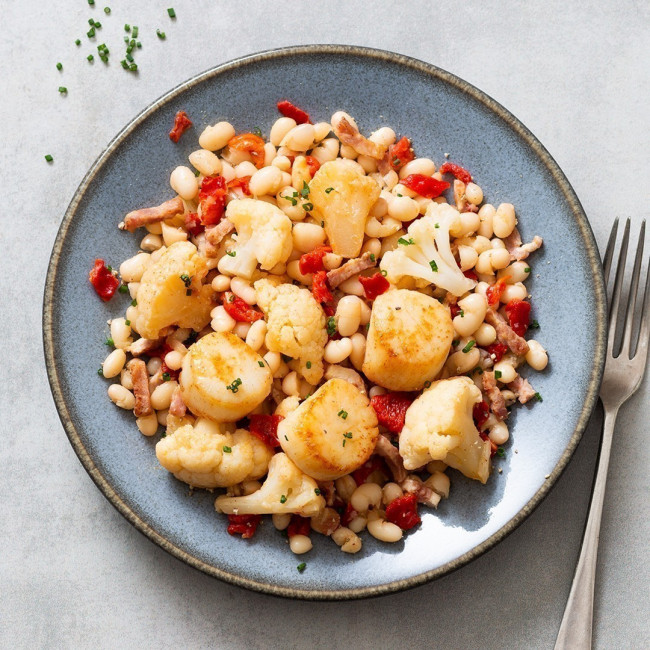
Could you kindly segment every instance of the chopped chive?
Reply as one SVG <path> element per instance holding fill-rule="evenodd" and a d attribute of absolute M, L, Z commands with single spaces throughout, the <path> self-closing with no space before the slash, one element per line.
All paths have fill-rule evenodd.
<path fill-rule="evenodd" d="M 129 67 L 127 62 L 124 58 L 121 62 L 120 60 L 121 65 L 123 68 L 128 70 Z"/>
<path fill-rule="evenodd" d="M 438 267 L 436 262 L 434 261 L 436 260 L 431 260 L 429 263 L 430 266 L 433 272 L 437 272 L 438 271 Z"/>
<path fill-rule="evenodd" d="M 133 299 L 131 303 L 131 306 L 135 307 L 138 304 L 136 299 Z"/>
<path fill-rule="evenodd" d="M 91 54 L 90 53 L 87 57 L 87 59 L 89 62 L 93 62 L 94 60 L 94 56 Z"/>
<path fill-rule="evenodd" d="M 170 380 L 171 378 L 171 377 L 170 373 L 166 372 L 165 371 L 162 375 L 163 381 L 166 382 Z"/>
<path fill-rule="evenodd" d="M 387 271 L 383 269 L 380 272 L 382 276 L 386 277 L 387 275 Z"/>
<path fill-rule="evenodd" d="M 129 53 L 127 53 L 126 56 L 127 61 L 131 62 L 135 61 L 134 60 L 133 56 Z"/>
<path fill-rule="evenodd" d="M 59 71 L 63 69 L 63 67 L 62 63 L 58 62 L 56 65 L 57 70 L 59 70 Z"/>
<path fill-rule="evenodd" d="M 95 1 L 93 0 L 88 0 L 88 4 L 92 6 L 93 5 L 95 4 Z"/>
<path fill-rule="evenodd" d="M 101 376 L 103 376 L 103 368 L 101 367 L 97 370 L 97 374 Z"/>
<path fill-rule="evenodd" d="M 286 504 L 287 499 L 286 495 L 281 495 L 280 499 L 280 503 L 284 504 L 285 502 Z"/>
<path fill-rule="evenodd" d="M 471 340 L 463 347 L 462 352 L 464 353 L 468 353 L 474 346 L 476 342 L 473 340 Z"/>
<path fill-rule="evenodd" d="M 110 347 L 114 347 L 114 340 L 110 337 L 106 339 L 105 344 L 106 345 Z"/>
<path fill-rule="evenodd" d="M 312 363 L 311 361 L 307 361 L 306 364 L 306 368 L 309 369 L 312 367 Z"/>
<path fill-rule="evenodd" d="M 108 15 L 109 13 L 110 15 L 111 11 L 110 7 L 106 6 L 108 7 L 104 7 L 104 13 Z"/>
<path fill-rule="evenodd" d="M 437 230 L 438 229 L 440 228 L 440 224 L 439 223 L 435 223 L 434 226 Z"/>
<path fill-rule="evenodd" d="M 428 380 L 424 382 L 424 388 L 427 388 L 431 386 L 431 381 L 428 381 Z"/>
<path fill-rule="evenodd" d="M 342 444 L 342 445 L 344 448 L 346 444 L 346 440 L 344 437 Z"/>
<path fill-rule="evenodd" d="M 301 196 L 305 198 L 309 195 L 310 191 L 309 186 L 306 181 L 303 181 L 303 186 L 301 190 L 300 191 Z"/>
<path fill-rule="evenodd" d="M 348 439 L 352 439 L 353 435 L 352 432 L 347 432 L 343 434 L 344 437 Z"/>
<path fill-rule="evenodd" d="M 139 40 L 136 44 L 137 49 L 138 48 L 141 48 L 142 46 L 141 42 Z"/>
<path fill-rule="evenodd" d="M 259 137 L 262 137 L 262 132 L 260 128 L 259 127 L 254 127 L 251 132 Z"/>
<path fill-rule="evenodd" d="M 131 26 L 129 24 L 125 24 L 124 27 L 124 31 L 129 32 L 131 31 Z"/>
<path fill-rule="evenodd" d="M 48 162 L 48 163 L 53 161 L 53 156 L 49 154 L 48 154 L 44 156 L 46 161 Z"/>
<path fill-rule="evenodd" d="M 223 448 L 222 447 L 224 453 L 230 453 L 232 452 L 232 448 L 229 446 L 224 445 Z"/>
<path fill-rule="evenodd" d="M 497 370 L 495 370 L 494 375 L 497 380 L 501 378 L 502 376 L 502 372 Z"/>
<path fill-rule="evenodd" d="M 187 289 L 186 292 L 186 296 L 191 296 L 192 294 L 192 289 Z"/>
<path fill-rule="evenodd" d="M 68 91 L 66 87 L 62 86 L 61 85 L 58 89 L 59 93 L 64 94 L 66 94 Z"/>
<path fill-rule="evenodd" d="M 506 457 L 506 453 L 503 447 L 498 447 L 496 453 L 496 455 L 502 458 Z"/>
<path fill-rule="evenodd" d="M 81 45 L 81 41 L 80 39 L 76 39 L 75 42 L 76 45 L 79 46 Z"/>
<path fill-rule="evenodd" d="M 327 329 L 328 335 L 333 336 L 336 332 L 337 328 L 336 321 L 334 317 L 329 317 L 327 320 Z"/>
<path fill-rule="evenodd" d="M 333 187 L 329 187 L 325 189 L 325 193 L 328 194 L 335 190 L 334 189 Z"/>
<path fill-rule="evenodd" d="M 167 11 L 169 17 L 171 18 L 175 18 L 176 16 L 175 10 L 172 8 L 168 8 Z"/>
<path fill-rule="evenodd" d="M 399 165 L 401 161 L 400 160 L 399 158 L 394 158 L 392 162 L 394 166 L 395 165 Z"/>
<path fill-rule="evenodd" d="M 529 267 L 525 267 L 524 272 L 529 273 L 531 272 L 531 268 Z"/>
<path fill-rule="evenodd" d="M 157 28 L 156 33 L 159 38 L 159 39 L 163 40 L 166 38 L 166 34 L 159 29 L 158 30 Z"/>
<path fill-rule="evenodd" d="M 348 414 L 345 410 L 341 409 L 338 413 L 337 415 L 343 419 L 347 419 L 348 415 Z"/>
<path fill-rule="evenodd" d="M 133 26 L 132 33 L 132 37 L 133 39 L 137 38 L 139 32 L 139 28 L 137 26 Z"/>
<path fill-rule="evenodd" d="M 236 255 L 236 251 L 227 251 L 227 255 L 231 257 L 235 257 Z"/>
<path fill-rule="evenodd" d="M 459 312 L 459 314 L 461 318 L 464 317 L 464 310 L 461 309 Z"/>
<path fill-rule="evenodd" d="M 102 26 L 100 22 L 96 21 L 94 23 L 94 27 L 98 29 L 101 29 Z"/>
<path fill-rule="evenodd" d="M 96 28 L 92 27 L 91 28 L 87 33 L 88 38 L 92 38 L 95 37 L 95 29 Z"/>
<path fill-rule="evenodd" d="M 534 397 L 537 401 L 541 402 L 544 400 L 539 392 L 536 392 L 534 396 Z"/>
<path fill-rule="evenodd" d="M 321 490 L 318 488 L 317 487 L 314 491 L 316 495 L 321 495 Z"/>
<path fill-rule="evenodd" d="M 539 323 L 537 320 L 533 320 L 530 325 L 530 329 L 539 329 L 540 327 Z"/>
<path fill-rule="evenodd" d="M 302 205 L 303 209 L 307 212 L 311 212 L 313 209 L 313 205 L 311 202 L 307 202 Z"/>
<path fill-rule="evenodd" d="M 130 326 L 131 325 L 131 321 L 127 319 L 125 319 L 125 324 L 126 326 Z"/>
<path fill-rule="evenodd" d="M 138 67 L 136 63 L 131 63 L 129 66 L 129 70 L 133 72 L 136 72 L 138 69 Z"/>
<path fill-rule="evenodd" d="M 306 568 L 306 564 L 307 563 L 303 562 L 298 565 L 297 566 L 297 570 L 302 573 L 305 569 Z"/>
<path fill-rule="evenodd" d="M 409 238 L 408 240 L 402 237 L 401 236 L 398 240 L 398 244 L 405 245 L 412 245 L 415 243 L 414 242 L 413 238 Z"/>
<path fill-rule="evenodd" d="M 192 279 L 188 274 L 185 273 L 180 275 L 180 279 L 184 282 L 185 287 L 189 287 Z"/>
<path fill-rule="evenodd" d="M 376 257 L 374 253 L 370 253 L 370 259 L 373 263 L 374 262 L 376 261 Z"/>

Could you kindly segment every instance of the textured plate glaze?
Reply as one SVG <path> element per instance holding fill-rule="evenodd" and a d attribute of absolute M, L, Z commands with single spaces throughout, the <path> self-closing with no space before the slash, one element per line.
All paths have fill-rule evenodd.
<path fill-rule="evenodd" d="M 44 339 L 48 373 L 59 414 L 74 449 L 94 481 L 115 507 L 146 536 L 188 564 L 226 581 L 260 591 L 301 598 L 338 599 L 378 595 L 420 584 L 460 567 L 492 547 L 523 521 L 545 496 L 570 459 L 595 403 L 604 362 L 605 322 L 603 283 L 596 245 L 586 217 L 568 181 L 544 148 L 516 118 L 475 87 L 433 66 L 395 54 L 345 46 L 309 46 L 262 53 L 219 66 L 179 86 L 154 103 L 120 132 L 88 172 L 67 210 L 53 250 L 44 297 Z M 106 397 L 107 382 L 96 374 L 105 354 L 106 319 L 123 314 L 129 299 L 119 294 L 109 305 L 98 300 L 86 278 L 96 256 L 114 265 L 135 252 L 142 235 L 119 232 L 115 226 L 130 209 L 156 204 L 169 197 L 168 173 L 194 150 L 202 127 L 223 119 L 231 121 L 239 132 L 258 126 L 266 133 L 277 116 L 275 102 L 287 96 L 318 120 L 327 120 L 335 110 L 346 109 L 366 132 L 386 124 L 411 137 L 418 154 L 442 163 L 444 153 L 471 170 L 491 204 L 507 200 L 516 206 L 524 240 L 540 233 L 546 245 L 531 259 L 534 317 L 542 324 L 535 337 L 550 351 L 551 363 L 547 372 L 532 375 L 532 383 L 545 401 L 516 409 L 510 422 L 512 434 L 505 459 L 497 459 L 495 471 L 485 487 L 451 470 L 452 494 L 436 511 L 425 511 L 422 526 L 395 545 L 380 544 L 366 533 L 362 553 L 346 556 L 331 541 L 315 535 L 304 573 L 296 572 L 297 559 L 268 521 L 250 542 L 227 535 L 224 518 L 213 511 L 213 495 L 199 490 L 193 494 L 158 465 L 154 452 L 155 441 L 138 434 L 131 414 L 114 407 Z M 185 109 L 196 125 L 175 145 L 166 137 L 176 112 Z M 576 323 L 581 327 L 580 345 L 576 344 Z"/>

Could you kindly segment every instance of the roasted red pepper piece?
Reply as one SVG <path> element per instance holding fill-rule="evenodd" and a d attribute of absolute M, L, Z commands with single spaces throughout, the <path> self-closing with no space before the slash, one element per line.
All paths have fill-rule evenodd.
<path fill-rule="evenodd" d="M 233 179 L 227 183 L 227 189 L 233 189 L 240 188 L 245 195 L 250 196 L 252 195 L 249 186 L 251 176 L 244 176 L 242 177 Z"/>
<path fill-rule="evenodd" d="M 255 436 L 270 447 L 275 448 L 280 447 L 277 434 L 278 425 L 284 416 L 278 415 L 252 414 L 249 417 L 249 432 Z"/>
<path fill-rule="evenodd" d="M 404 425 L 406 412 L 415 398 L 414 394 L 409 392 L 390 392 L 381 395 L 377 395 L 371 398 L 370 402 L 377 415 L 379 423 L 394 433 L 400 433 Z"/>
<path fill-rule="evenodd" d="M 352 473 L 352 475 L 357 485 L 363 484 L 372 473 L 376 471 L 384 471 L 384 464 L 380 457 L 373 455 L 368 461 Z"/>
<path fill-rule="evenodd" d="M 185 224 L 185 228 L 194 236 L 199 234 L 205 230 L 197 213 L 188 213 L 184 216 Z"/>
<path fill-rule="evenodd" d="M 402 137 L 399 141 L 390 147 L 389 152 L 389 161 L 393 170 L 397 171 L 407 163 L 416 158 L 412 149 L 410 140 L 406 137 Z"/>
<path fill-rule="evenodd" d="M 263 314 L 251 306 L 242 299 L 231 292 L 224 292 L 222 299 L 222 303 L 225 310 L 232 318 L 238 322 L 247 322 L 251 323 L 263 318 Z"/>
<path fill-rule="evenodd" d="M 299 261 L 299 270 L 301 274 L 309 274 L 324 270 L 323 263 L 323 258 L 326 254 L 331 252 L 332 250 L 330 246 L 321 245 L 309 252 L 302 255 Z"/>
<path fill-rule="evenodd" d="M 486 297 L 489 305 L 493 307 L 499 304 L 502 295 L 507 283 L 507 280 L 512 276 L 508 275 L 498 280 L 486 290 Z"/>
<path fill-rule="evenodd" d="M 261 515 L 228 515 L 229 524 L 227 530 L 230 535 L 234 535 L 241 534 L 243 539 L 249 539 L 254 535 L 261 520 Z"/>
<path fill-rule="evenodd" d="M 225 211 L 227 187 L 225 179 L 220 176 L 216 177 L 205 177 L 202 182 L 198 197 L 201 208 L 201 223 L 205 226 L 218 224 L 221 220 Z"/>
<path fill-rule="evenodd" d="M 423 197 L 432 199 L 440 196 L 446 190 L 450 187 L 450 184 L 422 174 L 411 174 L 400 181 L 403 185 Z"/>
<path fill-rule="evenodd" d="M 499 362 L 503 357 L 508 350 L 508 346 L 506 344 L 499 342 L 495 342 L 485 348 L 488 353 L 493 359 L 495 362 Z"/>
<path fill-rule="evenodd" d="M 473 418 L 476 426 L 479 430 L 487 420 L 490 414 L 490 407 L 486 401 L 482 401 L 475 404 L 473 408 Z"/>
<path fill-rule="evenodd" d="M 177 143 L 182 135 L 187 129 L 191 127 L 193 123 L 189 118 L 185 111 L 181 110 L 182 111 L 177 112 L 175 116 L 174 126 L 173 127 L 169 134 L 169 138 L 174 142 Z"/>
<path fill-rule="evenodd" d="M 297 124 L 311 123 L 311 121 L 308 113 L 297 107 L 288 100 L 284 100 L 277 103 L 277 107 L 279 111 L 283 116 L 291 118 L 295 120 Z"/>
<path fill-rule="evenodd" d="M 251 156 L 253 162 L 258 169 L 264 166 L 265 154 L 264 146 L 266 142 L 259 136 L 252 133 L 243 133 L 235 136 L 228 141 L 228 148 L 235 150 L 248 152 Z"/>
<path fill-rule="evenodd" d="M 352 507 L 351 503 L 348 503 L 343 514 L 341 516 L 341 524 L 346 527 L 350 522 L 358 516 L 358 512 Z"/>
<path fill-rule="evenodd" d="M 485 440 L 490 442 L 491 449 L 491 453 L 490 454 L 492 458 L 495 454 L 496 454 L 498 446 L 491 440 L 489 438 L 488 434 L 485 432 L 480 432 L 479 430 L 479 435 L 481 439 Z"/>
<path fill-rule="evenodd" d="M 459 314 L 461 310 L 460 306 L 456 303 L 453 303 L 449 305 L 451 316 L 453 318 L 454 318 Z"/>
<path fill-rule="evenodd" d="M 443 174 L 447 173 L 451 173 L 454 177 L 463 182 L 467 184 L 472 181 L 472 176 L 469 171 L 458 165 L 454 163 L 450 162 L 446 162 L 439 168 L 439 172 Z"/>
<path fill-rule="evenodd" d="M 96 259 L 94 265 L 89 274 L 89 280 L 93 286 L 96 292 L 103 301 L 107 302 L 112 298 L 120 283 L 118 279 L 105 265 L 104 259 Z"/>
<path fill-rule="evenodd" d="M 405 531 L 409 530 L 421 523 L 421 519 L 417 511 L 417 498 L 415 494 L 407 494 L 393 500 L 386 508 L 386 517 L 388 521 L 398 526 Z"/>
<path fill-rule="evenodd" d="M 328 303 L 333 301 L 334 297 L 329 288 L 327 282 L 327 272 L 323 270 L 324 271 L 319 271 L 314 274 L 311 288 L 313 296 L 318 303 Z"/>
<path fill-rule="evenodd" d="M 384 276 L 379 272 L 377 272 L 371 276 L 359 276 L 359 280 L 363 287 L 365 295 L 368 300 L 374 300 L 377 296 L 382 294 L 387 291 L 390 286 L 390 284 Z"/>
<path fill-rule="evenodd" d="M 478 277 L 476 272 L 472 269 L 470 269 L 463 272 L 464 276 L 471 280 L 478 281 Z"/>
<path fill-rule="evenodd" d="M 308 536 L 311 530 L 311 526 L 310 519 L 301 516 L 297 514 L 293 514 L 290 522 L 287 528 L 287 534 L 289 538 L 298 535 L 303 535 Z"/>
<path fill-rule="evenodd" d="M 306 160 L 309 170 L 312 179 L 316 173 L 319 169 L 321 165 L 319 161 L 315 157 L 307 155 Z"/>
<path fill-rule="evenodd" d="M 516 299 L 513 299 L 505 305 L 505 310 L 508 317 L 510 326 L 516 334 L 523 337 L 528 329 L 530 322 L 530 316 L 531 306 L 529 302 Z"/>

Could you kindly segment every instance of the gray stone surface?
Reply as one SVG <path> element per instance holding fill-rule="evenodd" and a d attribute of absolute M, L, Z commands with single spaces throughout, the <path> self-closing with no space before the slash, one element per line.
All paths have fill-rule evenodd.
<path fill-rule="evenodd" d="M 204 576 L 165 554 L 123 520 L 93 485 L 68 444 L 55 411 L 44 372 L 40 325 L 42 292 L 49 254 L 62 215 L 85 171 L 121 126 L 167 89 L 214 64 L 258 50 L 292 44 L 340 42 L 386 48 L 429 61 L 470 81 L 504 104 L 536 134 L 557 160 L 578 192 L 602 247 L 614 216 L 647 217 L 649 199 L 650 5 L 636 0 L 569 3 L 552 0 L 542 3 L 480 2 L 294 2 L 281 7 L 268 2 L 173 2 L 178 18 L 171 22 L 162 3 L 111 2 L 111 16 L 103 15 L 104 1 L 91 8 L 82 0 L 53 3 L 3 2 L 1 47 L 4 75 L 0 104 L 6 125 L 1 149 L 3 206 L 0 233 L 0 319 L 5 336 L 1 343 L 0 456 L 3 465 L 0 510 L 0 647 L 111 647 L 328 648 L 332 647 L 551 648 L 573 576 L 588 500 L 602 417 L 597 410 L 573 460 L 556 488 L 530 519 L 494 550 L 458 572 L 425 587 L 375 600 L 320 604 L 288 601 L 250 593 Z M 650 392 L 647 378 L 639 393 L 623 408 L 618 421 L 601 535 L 596 602 L 595 648 L 635 648 L 650 647 L 648 538 L 650 533 L 648 416 Z M 124 22 L 140 25 L 139 76 L 127 75 L 118 65 Z M 111 67 L 84 61 L 91 48 L 85 35 L 89 16 L 102 22 L 101 39 L 112 49 Z M 166 30 L 166 42 L 157 41 L 155 28 Z M 57 94 L 59 84 L 69 87 L 67 98 Z M 42 160 L 47 152 L 56 157 L 53 166 Z M 84 336 L 70 323 L 70 336 Z M 583 335 L 576 326 L 576 346 Z"/>

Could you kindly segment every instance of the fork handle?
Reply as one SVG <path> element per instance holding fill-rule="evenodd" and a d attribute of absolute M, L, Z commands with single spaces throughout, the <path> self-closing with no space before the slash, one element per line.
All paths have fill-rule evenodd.
<path fill-rule="evenodd" d="M 554 649 L 559 650 L 590 650 L 592 646 L 593 602 L 599 535 L 609 461 L 614 427 L 618 411 L 618 406 L 612 409 L 605 407 L 603 435 L 587 521 L 584 533 L 581 550 L 569 596 Z"/>

